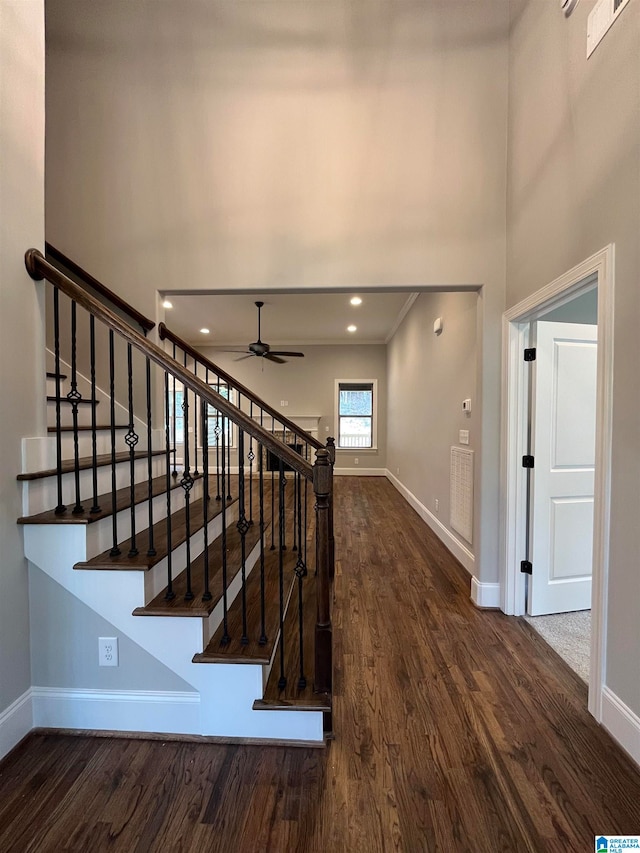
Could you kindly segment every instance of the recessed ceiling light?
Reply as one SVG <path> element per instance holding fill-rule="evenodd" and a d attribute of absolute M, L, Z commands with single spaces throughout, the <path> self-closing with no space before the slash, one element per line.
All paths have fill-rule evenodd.
<path fill-rule="evenodd" d="M 351 333 L 353 333 L 357 331 L 357 327 L 354 325 L 350 325 L 347 327 L 347 331 Z"/>
<path fill-rule="evenodd" d="M 356 306 L 362 304 L 362 300 L 359 296 L 355 296 L 351 298 L 350 303 L 351 305 Z"/>
<path fill-rule="evenodd" d="M 170 309 L 174 307 L 173 306 L 172 302 L 166 299 L 162 302 L 162 307 L 166 309 Z"/>
<path fill-rule="evenodd" d="M 208 335 L 210 332 L 211 331 L 207 328 L 201 328 L 200 331 L 203 334 Z"/>

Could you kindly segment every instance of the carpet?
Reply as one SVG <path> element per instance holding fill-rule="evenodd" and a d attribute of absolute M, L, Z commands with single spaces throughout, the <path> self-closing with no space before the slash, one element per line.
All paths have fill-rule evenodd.
<path fill-rule="evenodd" d="M 526 620 L 587 684 L 589 679 L 590 655 L 591 610 L 531 617 L 525 616 Z"/>

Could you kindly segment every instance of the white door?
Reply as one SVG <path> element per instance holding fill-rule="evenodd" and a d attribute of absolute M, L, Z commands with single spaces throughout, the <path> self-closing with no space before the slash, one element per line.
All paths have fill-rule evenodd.
<path fill-rule="evenodd" d="M 591 604 L 596 401 L 597 326 L 539 321 L 537 327 L 532 422 L 532 454 L 536 462 L 532 472 L 531 531 L 531 561 L 533 565 L 527 611 L 534 615 L 589 609 Z"/>

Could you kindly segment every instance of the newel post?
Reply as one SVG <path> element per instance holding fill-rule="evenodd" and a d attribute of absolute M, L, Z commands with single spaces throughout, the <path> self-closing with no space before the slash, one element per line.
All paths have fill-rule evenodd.
<path fill-rule="evenodd" d="M 329 513 L 329 533 L 330 555 L 330 577 L 333 582 L 335 570 L 335 555 L 334 532 L 333 505 L 333 489 L 331 493 Z M 335 441 L 334 437 L 328 437 L 326 443 L 327 449 L 329 453 L 332 470 L 335 465 L 336 452 Z"/>
<path fill-rule="evenodd" d="M 330 540 L 330 523 L 332 496 L 332 476 L 333 472 L 329 450 L 320 448 L 316 453 L 316 460 L 313 470 L 313 486 L 316 503 L 316 560 L 317 618 L 315 632 L 315 666 L 314 693 L 330 693 L 332 685 L 332 633 L 330 607 L 330 592 L 332 572 L 332 552 Z"/>

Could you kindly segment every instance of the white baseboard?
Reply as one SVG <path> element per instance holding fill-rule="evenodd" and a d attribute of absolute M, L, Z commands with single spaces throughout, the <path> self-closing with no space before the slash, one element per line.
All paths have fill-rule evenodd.
<path fill-rule="evenodd" d="M 383 472 L 389 480 L 438 537 L 472 576 L 474 571 L 475 561 L 473 553 L 450 531 L 437 519 L 401 481 L 387 469 Z"/>
<path fill-rule="evenodd" d="M 29 733 L 33 726 L 31 688 L 17 699 L 0 714 L 0 760 Z"/>
<path fill-rule="evenodd" d="M 386 476 L 386 468 L 366 468 L 362 467 L 346 468 L 334 468 L 332 473 L 336 476 L 379 476 L 383 477 Z"/>
<path fill-rule="evenodd" d="M 602 691 L 602 724 L 605 728 L 640 767 L 640 717 L 633 712 L 610 688 L 605 685 Z"/>
<path fill-rule="evenodd" d="M 33 726 L 37 728 L 48 728 L 156 732 L 195 734 L 200 733 L 200 697 L 198 693 L 151 691 L 117 691 L 38 687 L 33 687 L 31 692 L 33 709 Z"/>
<path fill-rule="evenodd" d="M 483 583 L 478 581 L 474 575 L 471 582 L 471 598 L 474 604 L 479 608 L 500 609 L 500 583 Z"/>

